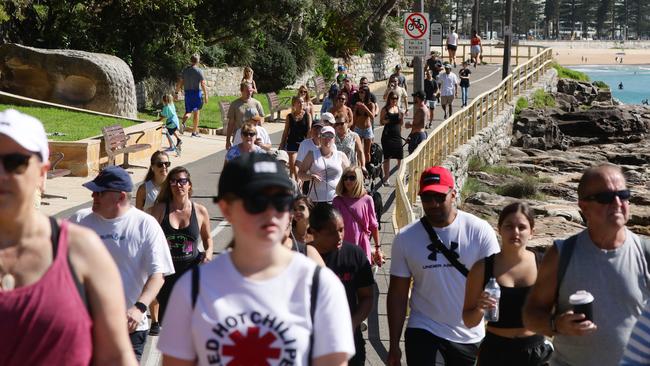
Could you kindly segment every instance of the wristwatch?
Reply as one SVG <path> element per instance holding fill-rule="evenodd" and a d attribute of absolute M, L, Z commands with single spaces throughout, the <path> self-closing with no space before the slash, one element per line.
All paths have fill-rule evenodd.
<path fill-rule="evenodd" d="M 141 311 L 143 314 L 146 313 L 147 309 L 148 309 L 147 305 L 146 305 L 141 302 L 136 302 L 134 305 L 137 309 Z"/>

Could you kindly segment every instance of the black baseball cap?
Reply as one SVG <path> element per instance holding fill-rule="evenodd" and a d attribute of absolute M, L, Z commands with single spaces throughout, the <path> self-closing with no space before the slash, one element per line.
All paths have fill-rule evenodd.
<path fill-rule="evenodd" d="M 103 192 L 109 190 L 114 191 L 131 192 L 133 189 L 133 184 L 131 178 L 126 170 L 118 166 L 108 166 L 100 172 L 98 176 L 91 181 L 83 184 L 83 186 L 94 192 Z"/>
<path fill-rule="evenodd" d="M 423 100 L 425 99 L 425 93 L 423 91 L 419 90 L 412 94 L 413 97 L 417 97 Z"/>
<path fill-rule="evenodd" d="M 224 166 L 219 180 L 218 191 L 218 195 L 215 199 L 215 201 L 221 200 L 226 194 L 233 194 L 239 197 L 255 194 L 268 187 L 278 187 L 293 191 L 294 186 L 287 173 L 283 163 L 280 162 L 270 155 L 263 153 L 251 153 L 244 154 L 230 161 Z"/>

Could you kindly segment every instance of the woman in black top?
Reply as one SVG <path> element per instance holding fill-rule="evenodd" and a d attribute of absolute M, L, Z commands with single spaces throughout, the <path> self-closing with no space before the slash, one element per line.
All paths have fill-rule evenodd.
<path fill-rule="evenodd" d="M 495 277 L 501 289 L 501 296 L 499 302 L 499 320 L 495 322 L 488 322 L 486 336 L 480 346 L 477 365 L 481 366 L 492 365 L 505 365 L 532 366 L 543 365 L 550 356 L 552 350 L 547 344 L 544 337 L 524 328 L 522 316 L 523 307 L 527 295 L 537 278 L 537 255 L 525 246 L 533 233 L 534 225 L 533 212 L 526 203 L 516 202 L 505 207 L 498 218 L 498 228 L 502 241 L 501 252 L 476 262 L 468 275 L 463 312 L 463 321 L 467 327 L 474 327 L 480 324 L 486 310 L 494 307 L 498 304 L 483 289 L 491 277 Z"/>
<path fill-rule="evenodd" d="M 401 135 L 401 128 L 404 122 L 404 114 L 399 110 L 398 103 L 399 97 L 396 91 L 389 91 L 387 98 L 387 103 L 382 109 L 380 115 L 380 122 L 384 127 L 382 134 L 381 141 L 384 156 L 383 169 L 384 184 L 387 184 L 390 173 L 390 159 L 397 159 L 397 169 L 399 169 L 401 161 L 403 158 L 403 141 Z"/>
<path fill-rule="evenodd" d="M 310 131 L 312 122 L 310 114 L 305 111 L 306 101 L 297 95 L 292 98 L 292 110 L 286 117 L 284 130 L 280 142 L 279 148 L 286 150 L 289 156 L 289 165 L 291 177 L 297 180 L 296 156 L 301 142 L 306 138 L 309 131 Z"/>
<path fill-rule="evenodd" d="M 164 284 L 157 297 L 160 306 L 159 315 L 162 324 L 167 303 L 173 287 L 178 278 L 195 264 L 209 262 L 213 257 L 213 243 L 210 233 L 210 221 L 207 209 L 202 205 L 191 201 L 192 185 L 190 174 L 185 167 L 180 166 L 171 170 L 163 183 L 155 204 L 151 209 L 151 213 L 161 225 L 167 239 L 174 266 L 175 274 L 165 277 Z M 201 254 L 198 249 L 199 240 L 201 240 L 205 251 Z"/>
<path fill-rule="evenodd" d="M 435 78 L 433 78 L 431 70 L 427 70 L 425 74 L 424 84 L 424 88 L 426 100 L 426 103 L 429 109 L 429 120 L 426 128 L 430 128 L 433 122 L 434 116 L 434 111 L 439 94 L 440 94 L 438 84 Z"/>

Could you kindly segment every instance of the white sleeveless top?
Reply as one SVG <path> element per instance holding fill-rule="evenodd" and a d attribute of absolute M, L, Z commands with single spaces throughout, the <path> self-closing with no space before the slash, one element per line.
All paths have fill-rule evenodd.
<path fill-rule="evenodd" d="M 144 211 L 153 206 L 159 192 L 159 187 L 155 186 L 155 185 L 152 180 L 151 180 L 144 182 L 145 186 L 145 190 L 146 194 L 145 197 L 145 202 L 143 208 Z"/>
<path fill-rule="evenodd" d="M 314 202 L 331 202 L 335 196 L 335 189 L 341 177 L 343 169 L 342 165 L 344 152 L 334 150 L 330 157 L 326 158 L 322 156 L 320 149 L 313 151 L 314 156 L 314 160 L 309 171 L 311 173 L 320 176 L 322 181 L 319 182 L 312 180 L 309 195 L 310 199 Z"/>

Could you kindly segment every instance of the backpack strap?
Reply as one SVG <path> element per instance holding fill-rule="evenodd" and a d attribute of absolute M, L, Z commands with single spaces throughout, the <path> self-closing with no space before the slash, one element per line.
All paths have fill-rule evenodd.
<path fill-rule="evenodd" d="M 452 265 L 454 267 L 466 278 L 469 272 L 469 271 L 458 259 L 458 254 L 454 252 L 445 246 L 433 228 L 424 216 L 420 220 L 421 223 L 430 237 L 431 243 L 437 250 L 441 252 Z"/>
<path fill-rule="evenodd" d="M 308 365 L 312 365 L 313 350 L 314 338 L 314 327 L 315 313 L 317 305 L 320 272 L 322 268 L 317 265 L 313 273 L 311 289 L 310 316 L 312 324 L 312 328 L 310 332 L 309 344 L 308 359 Z"/>
<path fill-rule="evenodd" d="M 485 287 L 491 277 L 494 277 L 493 271 L 494 265 L 494 261 L 496 254 L 492 254 L 484 259 L 484 274 L 483 287 Z"/>
<path fill-rule="evenodd" d="M 555 309 L 557 310 L 559 302 L 559 291 L 563 278 L 566 273 L 569 263 L 577 242 L 577 238 L 578 234 L 577 234 L 570 237 L 565 240 L 560 249 L 558 246 L 559 254 L 559 260 L 557 270 L 557 276 L 555 296 Z"/>
<path fill-rule="evenodd" d="M 200 269 L 198 265 L 194 265 L 191 270 L 192 271 L 191 276 L 191 287 L 192 305 L 192 309 L 194 309 L 198 296 L 199 292 L 200 276 Z"/>

